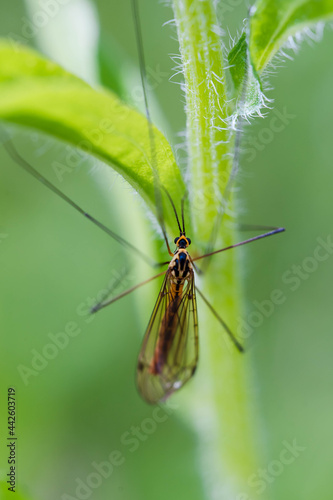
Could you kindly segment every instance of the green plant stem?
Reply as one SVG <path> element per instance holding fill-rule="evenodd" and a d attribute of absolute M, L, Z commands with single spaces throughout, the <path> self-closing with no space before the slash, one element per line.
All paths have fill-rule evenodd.
<path fill-rule="evenodd" d="M 212 0 L 173 0 L 185 81 L 188 149 L 190 162 L 190 185 L 193 225 L 196 232 L 194 241 L 203 247 L 208 242 L 221 205 L 221 200 L 227 184 L 231 169 L 231 156 L 234 141 L 228 141 L 229 135 L 224 121 L 227 117 L 226 91 L 223 75 L 223 59 L 221 38 L 218 33 L 218 25 Z M 204 304 L 199 301 L 201 353 L 199 376 L 202 389 L 193 404 L 194 422 L 197 428 L 201 442 L 203 473 L 209 484 L 209 497 L 221 499 L 240 498 L 248 493 L 253 500 L 256 496 L 254 490 L 250 491 L 247 483 L 249 476 L 257 471 L 258 467 L 256 429 L 252 405 L 253 398 L 249 386 L 249 360 L 226 341 L 225 332 Z M 237 274 L 236 250 L 213 258 L 203 280 L 203 290 L 216 309 L 236 334 L 240 316 L 240 289 Z M 229 245 L 234 241 L 232 231 L 224 226 L 223 233 L 219 229 L 216 245 Z"/>
<path fill-rule="evenodd" d="M 205 1 L 175 0 L 174 5 L 186 87 L 187 133 L 191 166 L 191 202 L 193 210 L 193 221 L 202 241 L 207 241 L 212 229 L 212 225 L 207 223 L 207 215 L 209 221 L 213 221 L 220 206 L 221 199 L 220 193 L 224 191 L 228 177 L 229 160 L 224 157 L 228 150 L 228 141 L 229 133 L 226 129 L 226 91 L 223 76 L 223 61 L 220 36 L 217 34 L 218 26 L 214 10 L 210 2 Z"/>

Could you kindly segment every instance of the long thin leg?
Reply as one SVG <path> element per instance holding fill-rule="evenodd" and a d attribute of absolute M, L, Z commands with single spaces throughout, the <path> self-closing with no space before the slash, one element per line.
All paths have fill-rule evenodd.
<path fill-rule="evenodd" d="M 189 254 L 189 256 L 190 260 L 192 265 L 193 265 L 193 267 L 197 273 L 199 275 L 201 275 L 205 273 L 199 268 L 198 267 L 193 261 L 193 260 Z"/>
<path fill-rule="evenodd" d="M 195 261 L 220 253 L 224 251 L 244 245 L 264 238 L 280 233 L 285 231 L 285 228 L 278 228 L 274 230 L 254 237 L 235 244 L 203 255 L 193 258 L 193 261 Z"/>
<path fill-rule="evenodd" d="M 116 290 L 123 281 L 127 277 L 129 273 L 129 269 L 125 269 L 125 272 L 119 273 L 114 282 L 112 282 L 111 286 L 108 286 L 106 291 L 102 298 L 100 300 L 98 304 L 104 303 Z"/>
<path fill-rule="evenodd" d="M 140 283 L 121 293 L 115 297 L 107 301 L 103 301 L 98 304 L 97 304 L 91 309 L 91 313 L 95 313 L 99 311 L 101 309 L 117 301 L 122 298 L 131 293 L 142 286 L 158 278 L 159 277 L 164 275 L 167 271 L 167 270 L 164 271 Z"/>
<path fill-rule="evenodd" d="M 232 341 L 239 352 L 244 352 L 244 348 L 243 347 L 238 341 L 228 326 L 224 321 L 219 315 L 207 299 L 198 288 L 196 286 L 196 290 L 213 314 L 218 320 L 229 336 Z"/>
<path fill-rule="evenodd" d="M 240 223 L 235 226 L 238 231 L 257 231 L 261 230 L 266 231 L 271 231 L 279 229 L 279 228 L 275 226 L 258 225 L 246 224 Z"/>
<path fill-rule="evenodd" d="M 14 144 L 2 127 L 0 129 L 0 137 L 4 147 L 11 158 L 26 171 L 76 210 L 78 212 L 89 220 L 116 241 L 125 247 L 132 251 L 148 264 L 152 267 L 156 267 L 160 265 L 133 245 L 115 233 L 102 223 L 86 212 L 42 175 L 29 163 L 23 158 L 17 150 Z"/>
<path fill-rule="evenodd" d="M 149 108 L 147 92 L 147 80 L 145 58 L 142 34 L 140 20 L 139 6 L 138 5 L 137 0 L 132 0 L 132 7 L 133 17 L 137 46 L 139 62 L 141 82 L 142 88 L 149 135 L 151 152 L 151 167 L 154 179 L 154 191 L 158 224 L 160 224 L 166 245 L 170 256 L 173 256 L 168 241 L 164 222 L 163 207 L 158 171 L 156 167 L 156 151 L 154 133 Z"/>

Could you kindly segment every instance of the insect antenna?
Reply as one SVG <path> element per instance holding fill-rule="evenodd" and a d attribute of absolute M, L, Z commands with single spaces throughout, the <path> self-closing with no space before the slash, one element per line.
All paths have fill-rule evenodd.
<path fill-rule="evenodd" d="M 183 233 L 186 234 L 185 225 L 184 208 L 185 196 L 184 196 L 181 201 L 181 211 L 182 219 Z"/>
<path fill-rule="evenodd" d="M 170 202 L 174 212 L 176 219 L 177 223 L 180 233 L 182 232 L 182 227 L 181 227 L 177 211 L 174 203 L 171 197 L 171 196 L 165 187 L 163 185 L 163 190 L 165 191 L 168 198 Z M 184 227 L 184 219 L 183 221 L 183 229 Z M 184 230 L 183 232 L 185 232 Z M 183 216 L 183 213 L 182 214 Z"/>

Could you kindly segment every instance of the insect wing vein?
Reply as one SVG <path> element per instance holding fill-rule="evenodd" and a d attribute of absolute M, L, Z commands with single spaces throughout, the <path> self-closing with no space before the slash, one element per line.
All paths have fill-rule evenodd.
<path fill-rule="evenodd" d="M 198 329 L 196 299 L 193 272 L 188 279 L 179 295 L 174 295 L 169 272 L 167 272 L 152 314 L 143 342 L 138 361 L 137 380 L 138 389 L 144 399 L 149 403 L 153 404 L 164 400 L 188 381 L 194 373 L 197 365 L 198 357 Z"/>

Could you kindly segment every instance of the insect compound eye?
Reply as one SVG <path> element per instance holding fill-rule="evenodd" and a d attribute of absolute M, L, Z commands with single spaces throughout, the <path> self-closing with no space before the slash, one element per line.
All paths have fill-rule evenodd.
<path fill-rule="evenodd" d="M 176 245 L 179 239 L 177 236 L 174 241 L 174 242 Z"/>
<path fill-rule="evenodd" d="M 187 238 L 188 244 L 189 246 L 191 243 L 191 239 L 189 238 Z"/>

